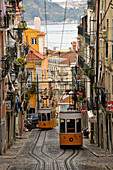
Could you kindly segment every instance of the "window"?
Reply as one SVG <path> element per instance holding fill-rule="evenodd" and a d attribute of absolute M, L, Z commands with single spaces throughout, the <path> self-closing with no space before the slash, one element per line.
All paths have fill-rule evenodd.
<path fill-rule="evenodd" d="M 113 18 L 112 20 L 112 61 L 113 59 Z"/>
<path fill-rule="evenodd" d="M 31 44 L 33 45 L 37 45 L 37 38 L 31 38 Z"/>
<path fill-rule="evenodd" d="M 81 132 L 81 119 L 77 119 L 76 121 L 76 125 L 77 133 Z"/>
<path fill-rule="evenodd" d="M 67 119 L 67 133 L 75 133 L 75 119 Z"/>
<path fill-rule="evenodd" d="M 41 121 L 41 114 L 39 112 L 38 116 L 38 120 Z"/>
<path fill-rule="evenodd" d="M 108 40 L 109 30 L 108 32 L 109 24 L 109 19 L 107 19 L 107 39 Z M 106 42 L 106 58 L 108 58 L 108 41 L 107 41 Z"/>
<path fill-rule="evenodd" d="M 44 113 L 42 113 L 42 121 L 46 121 L 46 114 Z"/>
<path fill-rule="evenodd" d="M 60 133 L 65 133 L 65 119 L 60 119 Z"/>
<path fill-rule="evenodd" d="M 50 113 L 47 113 L 47 121 L 50 121 Z"/>

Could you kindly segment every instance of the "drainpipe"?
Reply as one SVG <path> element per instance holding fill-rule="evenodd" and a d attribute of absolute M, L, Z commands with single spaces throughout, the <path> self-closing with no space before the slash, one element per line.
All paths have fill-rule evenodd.
<path fill-rule="evenodd" d="M 1 115 L 2 117 L 1 112 L 1 68 L 0 70 L 0 156 L 2 153 L 2 121 L 1 120 L 2 118 Z M 1 49 L 0 51 L 0 61 L 1 59 Z M 0 69 L 1 67 L 1 61 L 0 63 Z M 0 33 L 0 38 L 1 36 L 1 31 Z M 1 45 L 1 40 L 0 42 L 0 47 Z"/>
<path fill-rule="evenodd" d="M 38 74 L 37 77 L 37 112 L 39 108 L 39 87 L 38 78 Z"/>
<path fill-rule="evenodd" d="M 97 104 L 96 102 L 97 110 L 97 138 L 98 148 L 100 144 L 99 143 L 99 113 L 98 106 L 98 102 L 99 96 L 98 98 L 99 92 L 99 90 L 97 86 L 98 84 L 98 68 L 99 54 L 99 14 L 100 4 L 100 0 L 97 0 L 97 25 L 96 40 L 96 88 L 98 89 L 97 96 Z"/>

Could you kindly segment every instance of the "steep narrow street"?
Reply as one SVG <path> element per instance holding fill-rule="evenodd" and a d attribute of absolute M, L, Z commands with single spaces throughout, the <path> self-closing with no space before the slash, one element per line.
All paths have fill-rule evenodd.
<path fill-rule="evenodd" d="M 60 149 L 59 144 L 58 127 L 55 128 L 50 130 L 43 130 L 35 129 L 31 131 L 33 132 L 25 132 L 25 134 L 22 139 L 18 139 L 16 144 L 13 145 L 5 155 L 1 156 L 0 157 L 0 169 L 14 170 L 25 170 L 23 169 L 30 170 L 81 170 L 87 170 L 85 169 L 92 170 L 100 170 L 113 169 L 112 156 L 107 153 L 106 154 L 102 151 L 100 149 L 100 155 L 96 154 L 97 150 L 96 149 L 92 152 L 88 149 L 87 140 L 89 139 L 84 139 L 84 145 L 87 144 L 81 148 L 76 148 Z"/>

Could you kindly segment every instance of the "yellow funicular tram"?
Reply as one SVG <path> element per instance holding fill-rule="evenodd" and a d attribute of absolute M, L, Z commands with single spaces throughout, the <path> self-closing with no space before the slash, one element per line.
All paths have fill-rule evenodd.
<path fill-rule="evenodd" d="M 61 111 L 59 114 L 59 134 L 60 144 L 60 148 L 63 148 L 65 146 L 80 146 L 80 148 L 83 144 L 83 137 L 82 133 L 81 120 L 82 115 L 80 114 L 83 114 L 79 111 L 71 110 L 67 110 L 65 111 Z"/>
<path fill-rule="evenodd" d="M 48 128 L 47 129 L 51 128 L 56 127 L 56 111 L 55 107 L 48 107 L 47 104 L 48 106 L 47 102 L 47 98 L 45 98 L 46 100 L 46 104 L 45 104 L 43 99 L 43 103 L 42 106 L 39 110 L 38 108 L 38 128 L 44 129 Z"/>
<path fill-rule="evenodd" d="M 38 128 L 51 128 L 56 127 L 56 114 L 55 116 L 56 113 L 55 108 L 40 108 L 38 111 Z"/>

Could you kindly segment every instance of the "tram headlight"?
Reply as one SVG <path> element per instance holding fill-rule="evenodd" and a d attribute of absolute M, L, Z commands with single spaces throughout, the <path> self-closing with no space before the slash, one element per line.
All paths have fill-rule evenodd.
<path fill-rule="evenodd" d="M 65 139 L 65 136 L 62 136 L 62 139 Z"/>
<path fill-rule="evenodd" d="M 70 140 L 68 141 L 73 142 L 73 138 L 72 137 L 68 139 Z"/>

